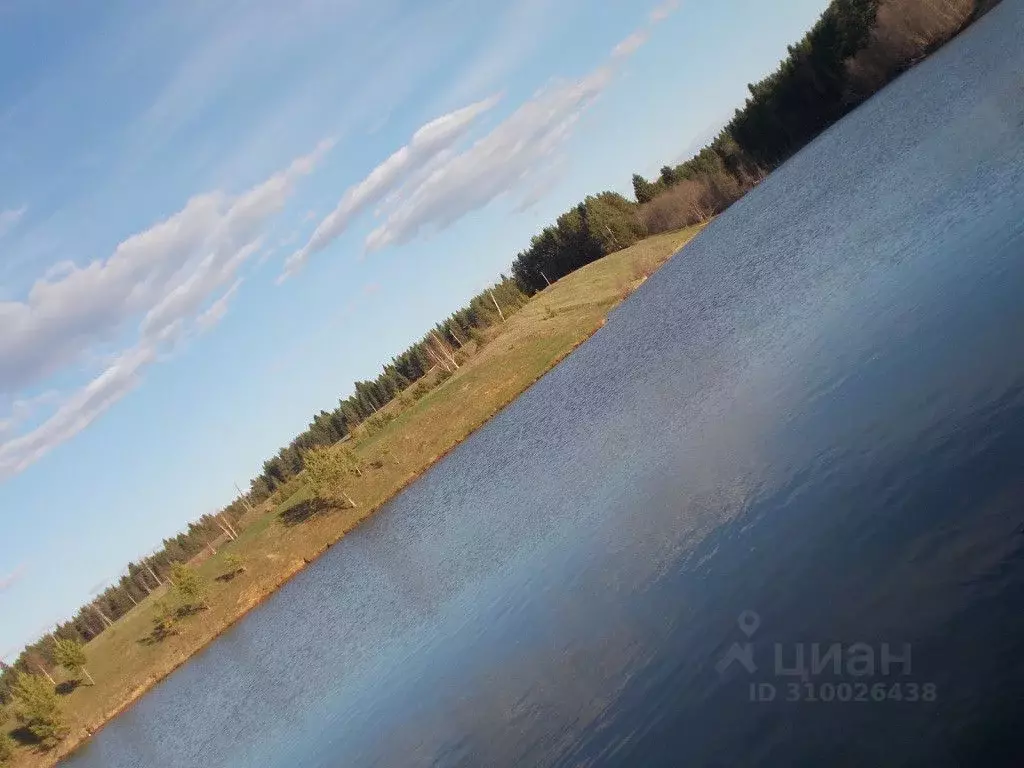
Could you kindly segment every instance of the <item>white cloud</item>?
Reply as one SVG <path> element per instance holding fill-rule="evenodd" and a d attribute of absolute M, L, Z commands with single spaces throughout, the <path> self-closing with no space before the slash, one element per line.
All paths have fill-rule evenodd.
<path fill-rule="evenodd" d="M 347 189 L 336 208 L 321 221 L 305 246 L 287 258 L 282 279 L 294 274 L 301 269 L 310 256 L 322 250 L 345 231 L 354 218 L 383 199 L 401 185 L 407 182 L 409 175 L 422 168 L 440 153 L 450 147 L 462 137 L 478 117 L 495 106 L 499 97 L 494 96 L 442 116 L 426 124 L 414 133 L 411 140 L 370 172 L 363 180 Z"/>
<path fill-rule="evenodd" d="M 299 177 L 308 173 L 327 147 L 322 145 L 313 154 L 295 160 L 288 168 L 235 198 L 218 191 L 195 196 L 178 213 L 121 243 L 107 260 L 95 260 L 83 267 L 63 263 L 35 283 L 24 301 L 0 302 L 0 393 L 18 390 L 71 363 L 90 345 L 103 341 L 133 317 L 145 314 L 142 333 L 155 338 L 177 319 L 186 319 L 212 292 L 230 280 L 241 263 L 250 255 L 266 221 L 281 209 Z"/>
<path fill-rule="evenodd" d="M 25 564 L 18 565 L 14 571 L 4 576 L 0 577 L 0 592 L 3 592 L 22 580 L 27 570 Z"/>
<path fill-rule="evenodd" d="M 21 208 L 4 210 L 0 211 L 0 237 L 4 236 L 15 227 L 27 210 L 27 206 L 21 206 Z"/>
<path fill-rule="evenodd" d="M 83 267 L 63 263 L 35 283 L 24 301 L 0 302 L 0 394 L 15 392 L 73 363 L 97 345 L 108 341 L 131 320 L 140 318 L 137 344 L 119 353 L 96 378 L 69 397 L 48 419 L 31 431 L 0 443 L 0 477 L 19 472 L 57 445 L 78 433 L 137 384 L 141 370 L 155 360 L 161 349 L 181 338 L 188 328 L 206 329 L 222 317 L 237 285 L 237 270 L 260 249 L 264 225 L 283 207 L 299 178 L 311 172 L 331 144 L 324 142 L 311 153 L 295 160 L 284 170 L 236 197 L 217 191 L 195 196 L 178 213 L 121 243 L 107 260 L 96 260 Z M 231 287 L 203 312 L 210 297 L 231 283 Z M 7 421 L 13 424 L 17 415 L 13 410 Z"/>
<path fill-rule="evenodd" d="M 680 0 L 667 0 L 652 10 L 648 18 L 652 24 L 656 24 L 665 20 L 675 12 L 680 7 Z"/>
<path fill-rule="evenodd" d="M 239 278 L 232 285 L 228 290 L 217 299 L 205 310 L 197 317 L 196 324 L 201 330 L 206 331 L 218 324 L 223 318 L 227 311 L 228 305 L 242 282 Z"/>
<path fill-rule="evenodd" d="M 366 246 L 371 252 L 389 245 L 405 243 L 426 228 L 441 229 L 522 183 L 560 147 L 583 111 L 605 88 L 611 80 L 613 70 L 605 65 L 579 81 L 549 87 L 521 106 L 488 134 L 462 153 L 454 154 L 431 171 L 424 179 L 403 189 L 382 224 L 367 236 Z"/>
<path fill-rule="evenodd" d="M 365 245 L 368 252 L 406 243 L 423 231 L 440 231 L 466 214 L 485 206 L 498 197 L 520 186 L 529 186 L 519 210 L 532 205 L 541 197 L 538 176 L 558 164 L 557 154 L 582 114 L 612 81 L 616 66 L 638 50 L 649 38 L 649 26 L 633 33 L 613 49 L 607 62 L 578 81 L 553 84 L 522 105 L 489 133 L 464 151 L 438 153 L 433 160 L 385 198 L 378 214 L 385 220 L 368 235 Z M 665 18 L 675 5 L 670 3 L 651 13 L 652 25 Z"/>
<path fill-rule="evenodd" d="M 649 32 L 646 30 L 638 30 L 627 37 L 623 40 L 613 49 L 612 54 L 614 58 L 628 57 L 637 51 L 646 43 L 649 37 Z"/>
<path fill-rule="evenodd" d="M 56 403 L 59 398 L 59 393 L 55 390 L 48 390 L 31 397 L 16 399 L 11 403 L 7 417 L 0 419 L 0 439 L 12 432 L 36 413 L 38 409 Z"/>
<path fill-rule="evenodd" d="M 648 26 L 637 30 L 628 36 L 614 48 L 612 54 L 613 58 L 630 56 L 646 43 L 649 38 L 652 28 L 668 19 L 671 15 L 677 11 L 681 4 L 680 0 L 666 0 L 648 13 Z"/>
<path fill-rule="evenodd" d="M 0 444 L 0 478 L 12 475 L 24 470 L 55 447 L 77 434 L 88 426 L 114 403 L 134 388 L 139 381 L 141 369 L 155 359 L 155 348 L 140 345 L 123 353 L 104 371 L 60 406 L 55 413 L 41 425 L 30 432 Z"/>
<path fill-rule="evenodd" d="M 161 300 L 145 315 L 140 327 L 143 337 L 148 340 L 163 339 L 171 332 L 176 323 L 183 322 L 196 314 L 211 294 L 235 275 L 241 265 L 259 250 L 263 242 L 261 236 L 226 251 L 213 251 L 205 257 L 176 285 L 164 294 Z"/>

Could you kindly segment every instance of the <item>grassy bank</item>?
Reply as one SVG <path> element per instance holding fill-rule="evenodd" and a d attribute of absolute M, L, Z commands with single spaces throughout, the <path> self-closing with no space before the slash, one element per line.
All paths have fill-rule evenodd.
<path fill-rule="evenodd" d="M 59 686 L 71 734 L 57 749 L 46 753 L 25 745 L 18 748 L 11 766 L 50 766 L 277 589 L 286 580 L 332 545 L 522 392 L 603 324 L 606 314 L 698 231 L 696 227 L 653 237 L 583 267 L 535 296 L 526 306 L 465 350 L 466 360 L 455 373 L 432 386 L 406 392 L 357 430 L 349 444 L 364 461 L 363 475 L 352 483 L 349 492 L 358 505 L 355 509 L 330 509 L 315 505 L 300 482 L 247 517 L 236 541 L 224 545 L 198 567 L 212 585 L 208 609 L 178 622 L 174 634 L 161 638 L 153 634 L 159 590 L 87 645 L 88 667 L 97 684 L 90 686 Z M 245 569 L 236 573 L 225 562 L 239 557 Z"/>

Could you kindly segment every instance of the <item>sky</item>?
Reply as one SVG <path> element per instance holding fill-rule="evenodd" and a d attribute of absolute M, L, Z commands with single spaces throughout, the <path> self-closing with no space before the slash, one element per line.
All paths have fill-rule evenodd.
<path fill-rule="evenodd" d="M 768 73 L 819 16 L 827 0 L 679 2 L 671 0 L 251 0 L 75 3 L 70 0 L 0 0 L 0 658 L 14 658 L 22 646 L 70 615 L 133 560 L 199 516 L 222 507 L 322 408 L 329 409 L 431 326 L 497 278 L 535 233 L 586 195 L 610 188 L 629 195 L 631 175 L 683 160 L 713 136 L 745 98 L 747 85 Z"/>

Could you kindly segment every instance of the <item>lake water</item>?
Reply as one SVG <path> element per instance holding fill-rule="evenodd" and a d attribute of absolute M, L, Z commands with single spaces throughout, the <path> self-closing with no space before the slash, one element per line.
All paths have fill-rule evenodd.
<path fill-rule="evenodd" d="M 66 762 L 75 768 L 297 766 L 1024 765 L 1024 99 L 1024 2 L 1007 0 L 971 30 L 832 129 L 722 216 L 618 310 L 596 336 L 440 464 Z M 807 676 L 791 675 L 803 653 Z"/>

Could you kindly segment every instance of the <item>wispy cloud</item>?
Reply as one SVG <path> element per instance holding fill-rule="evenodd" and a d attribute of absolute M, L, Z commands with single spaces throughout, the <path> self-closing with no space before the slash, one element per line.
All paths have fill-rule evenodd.
<path fill-rule="evenodd" d="M 648 25 L 635 31 L 620 42 L 613 50 L 612 54 L 613 58 L 628 57 L 637 51 L 647 42 L 654 27 L 666 20 L 681 6 L 680 0 L 668 0 L 655 7 L 648 15 Z"/>
<path fill-rule="evenodd" d="M 241 284 L 242 280 L 238 279 L 233 283 L 231 287 L 198 316 L 196 321 L 197 327 L 203 331 L 208 331 L 219 323 L 227 313 L 228 305 Z"/>
<path fill-rule="evenodd" d="M 294 161 L 288 168 L 235 198 L 219 191 L 194 196 L 179 212 L 147 230 L 124 240 L 108 259 L 92 261 L 83 268 L 70 263 L 36 281 L 24 301 L 0 302 L 0 393 L 17 390 L 74 361 L 82 350 L 106 338 L 134 316 L 144 315 L 141 330 L 148 339 L 159 338 L 178 319 L 184 320 L 217 287 L 228 282 L 248 255 L 269 218 L 280 211 L 299 177 L 309 173 L 327 146 Z"/>
<path fill-rule="evenodd" d="M 568 138 L 580 116 L 611 82 L 616 66 L 639 50 L 649 39 L 651 28 L 667 18 L 679 5 L 671 0 L 650 11 L 647 23 L 616 45 L 605 63 L 580 80 L 553 83 L 530 99 L 468 148 L 458 152 L 457 144 L 477 117 L 495 105 L 496 96 L 446 115 L 418 130 L 409 143 L 399 149 L 361 181 L 347 189 L 335 210 L 322 220 L 305 246 L 289 256 L 279 282 L 298 271 L 310 258 L 347 230 L 355 217 L 372 208 L 383 220 L 368 236 L 365 242 L 367 252 L 405 243 L 424 231 L 439 230 L 522 184 L 530 188 L 520 209 L 535 202 L 542 192 L 535 175 L 554 162 L 554 156 Z M 547 8 L 547 0 L 537 0 L 531 5 Z M 499 58 L 514 58 L 514 50 Z"/>
<path fill-rule="evenodd" d="M 56 390 L 49 390 L 30 397 L 16 399 L 11 403 L 7 417 L 0 418 L 0 439 L 18 428 L 35 414 L 38 409 L 51 405 L 59 401 L 60 395 Z"/>
<path fill-rule="evenodd" d="M 161 350 L 181 338 L 191 328 L 206 329 L 222 317 L 236 286 L 238 269 L 259 250 L 266 223 L 282 209 L 299 179 L 310 173 L 331 145 L 323 143 L 312 152 L 293 161 L 288 167 L 236 197 L 217 190 L 193 197 L 177 214 L 122 242 L 108 259 L 94 261 L 83 267 L 68 263 L 37 281 L 24 301 L 0 302 L 0 393 L 12 393 L 74 363 L 84 353 L 107 340 L 134 318 L 139 318 L 137 342 L 122 351 L 90 382 L 69 396 L 46 421 L 30 431 L 0 443 L 0 478 L 23 470 L 58 445 L 74 436 L 138 384 L 142 370 L 156 359 Z M 230 284 L 235 283 L 204 311 L 209 298 Z"/>
<path fill-rule="evenodd" d="M 22 471 L 57 446 L 71 438 L 87 427 L 112 405 L 133 389 L 139 382 L 142 369 L 156 358 L 156 349 L 140 345 L 119 355 L 107 369 L 68 399 L 43 424 L 29 432 L 0 444 L 0 479 Z"/>
<path fill-rule="evenodd" d="M 16 209 L 0 210 L 0 237 L 4 237 L 7 233 L 13 229 L 27 211 L 27 206 L 22 206 Z"/>
<path fill-rule="evenodd" d="M 0 576 L 0 593 L 4 592 L 22 580 L 27 570 L 25 564 L 21 564 L 10 573 L 4 576 Z"/>
<path fill-rule="evenodd" d="M 665 20 L 673 14 L 679 8 L 681 4 L 680 0 L 667 0 L 653 9 L 649 15 L 649 19 L 652 24 L 656 24 Z"/>
<path fill-rule="evenodd" d="M 406 243 L 425 229 L 441 229 L 518 185 L 563 143 L 580 114 L 604 89 L 611 80 L 612 69 L 603 67 L 581 80 L 549 87 L 524 104 L 489 133 L 464 152 L 454 155 L 420 182 L 405 190 L 380 226 L 372 231 L 366 241 L 367 250 L 374 251 L 390 245 Z"/>
<path fill-rule="evenodd" d="M 495 199 L 525 185 L 528 190 L 517 210 L 528 208 L 544 195 L 538 177 L 557 164 L 557 155 L 583 113 L 611 83 L 617 68 L 648 41 L 653 27 L 668 18 L 679 6 L 678 0 L 669 0 L 651 11 L 646 24 L 629 35 L 613 48 L 606 62 L 578 81 L 555 83 L 542 90 L 465 151 L 441 156 L 424 175 L 410 180 L 386 200 L 383 212 L 384 221 L 368 235 L 365 245 L 368 252 L 407 242 L 423 232 L 441 230 L 473 211 L 482 208 Z"/>
<path fill-rule="evenodd" d="M 641 48 L 647 41 L 649 37 L 649 32 L 645 29 L 636 31 L 617 44 L 612 52 L 613 58 L 621 58 L 630 56 Z"/>
<path fill-rule="evenodd" d="M 108 578 L 98 582 L 91 587 L 88 592 L 89 596 L 94 596 L 98 595 L 105 590 L 111 585 L 113 580 Z"/>
<path fill-rule="evenodd" d="M 638 50 L 647 41 L 648 31 L 641 28 L 613 49 L 608 61 L 580 80 L 553 84 L 538 93 L 465 151 L 443 158 L 424 178 L 413 180 L 394 196 L 381 224 L 368 235 L 366 245 L 368 252 L 405 243 L 423 232 L 443 229 L 467 214 L 485 206 L 498 197 L 525 184 L 529 189 L 527 205 L 537 200 L 536 175 L 551 165 L 579 118 L 612 81 L 616 65 Z"/>
<path fill-rule="evenodd" d="M 450 147 L 463 136 L 478 117 L 496 105 L 499 97 L 493 96 L 440 117 L 424 125 L 414 133 L 410 141 L 375 168 L 361 181 L 347 189 L 335 209 L 322 220 L 304 247 L 294 253 L 287 259 L 281 280 L 296 273 L 313 254 L 321 251 L 346 230 L 354 218 L 384 199 L 407 180 L 409 176 L 426 165 L 441 152 Z"/>

